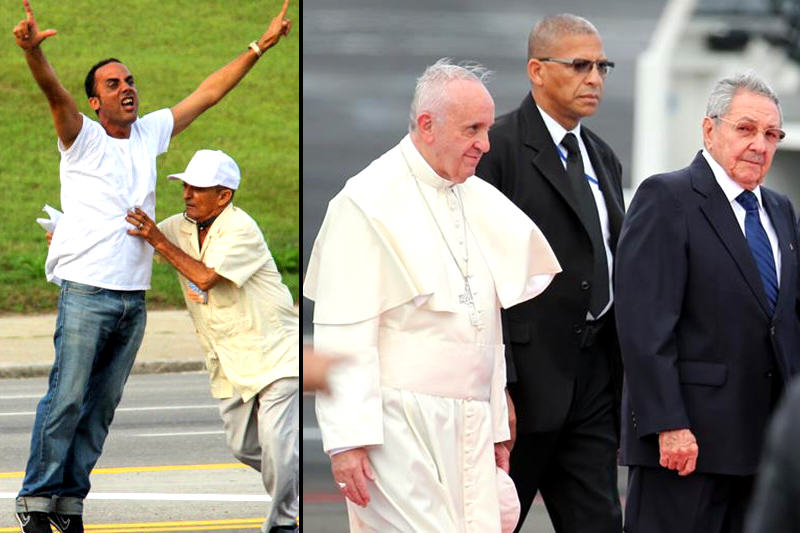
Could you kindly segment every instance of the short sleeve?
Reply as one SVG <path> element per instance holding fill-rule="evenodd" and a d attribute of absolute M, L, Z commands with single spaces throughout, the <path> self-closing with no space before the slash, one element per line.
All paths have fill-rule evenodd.
<path fill-rule="evenodd" d="M 58 139 L 57 145 L 64 161 L 70 163 L 83 159 L 92 153 L 97 153 L 96 157 L 100 157 L 99 152 L 92 152 L 92 149 L 98 145 L 101 140 L 101 136 L 106 134 L 99 123 L 80 113 L 82 120 L 81 128 L 78 134 L 69 148 L 65 148 L 60 139 Z"/>
<path fill-rule="evenodd" d="M 248 220 L 247 223 L 232 224 L 230 228 L 226 228 L 218 235 L 214 239 L 205 253 L 203 261 L 206 266 L 213 269 L 218 274 L 233 282 L 237 287 L 241 287 L 250 277 L 269 261 L 271 256 L 261 233 L 254 222 Z"/>
<path fill-rule="evenodd" d="M 164 108 L 146 115 L 139 120 L 143 133 L 143 137 L 149 141 L 151 150 L 155 150 L 155 155 L 160 155 L 168 150 L 173 129 L 174 123 L 174 119 L 170 108 Z"/>

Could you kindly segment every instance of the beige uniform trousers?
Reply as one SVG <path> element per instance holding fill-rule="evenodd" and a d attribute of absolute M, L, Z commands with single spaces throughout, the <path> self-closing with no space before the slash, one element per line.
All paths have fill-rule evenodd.
<path fill-rule="evenodd" d="M 299 378 L 285 378 L 274 381 L 248 402 L 242 402 L 240 395 L 220 400 L 219 408 L 224 425 L 228 445 L 237 459 L 260 472 L 267 493 L 271 499 L 267 504 L 266 517 L 261 531 L 267 533 L 272 526 L 295 525 L 299 510 Z"/>

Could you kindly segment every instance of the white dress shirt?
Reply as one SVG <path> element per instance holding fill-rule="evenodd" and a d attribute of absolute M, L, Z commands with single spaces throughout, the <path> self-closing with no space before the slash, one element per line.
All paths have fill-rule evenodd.
<path fill-rule="evenodd" d="M 567 133 L 573 133 L 577 138 L 583 162 L 584 171 L 597 207 L 606 255 L 609 278 L 609 302 L 600 314 L 600 316 L 604 315 L 612 305 L 614 299 L 612 282 L 613 278 L 613 256 L 610 245 L 610 226 L 608 213 L 603 194 L 600 188 L 596 173 L 581 135 L 581 127 L 580 122 L 573 130 L 567 130 L 537 105 L 546 126 L 561 157 L 562 163 L 566 169 L 566 149 L 560 144 Z M 588 312 L 587 318 L 592 318 Z"/>
<path fill-rule="evenodd" d="M 702 154 L 708 163 L 718 184 L 722 189 L 731 206 L 742 233 L 745 235 L 745 222 L 746 210 L 736 199 L 745 189 L 733 180 L 707 150 L 703 149 Z M 781 256 L 777 235 L 769 217 L 763 206 L 760 186 L 756 186 L 752 191 L 758 200 L 760 220 L 769 240 L 775 262 L 776 274 L 778 283 L 780 287 Z"/>

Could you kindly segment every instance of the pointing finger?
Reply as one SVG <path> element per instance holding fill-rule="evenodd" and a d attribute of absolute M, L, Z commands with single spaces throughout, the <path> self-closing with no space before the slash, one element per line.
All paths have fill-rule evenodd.
<path fill-rule="evenodd" d="M 284 0 L 284 3 L 280 13 L 279 15 L 282 19 L 284 17 L 288 9 L 289 1 L 290 0 Z M 26 2 L 28 1 L 26 0 L 25 0 Z"/>
<path fill-rule="evenodd" d="M 33 21 L 34 17 L 32 9 L 29 0 L 23 0 L 23 4 L 25 9 L 28 21 Z"/>

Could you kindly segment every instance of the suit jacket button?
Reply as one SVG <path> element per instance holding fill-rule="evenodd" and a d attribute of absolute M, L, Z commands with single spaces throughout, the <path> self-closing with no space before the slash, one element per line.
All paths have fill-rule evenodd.
<path fill-rule="evenodd" d="M 590 289 L 591 288 L 591 284 L 589 281 L 583 280 L 580 284 L 580 288 L 585 291 Z"/>
<path fill-rule="evenodd" d="M 764 374 L 765 377 L 768 378 L 772 378 L 773 374 L 772 371 L 766 371 Z"/>
<path fill-rule="evenodd" d="M 583 332 L 583 328 L 580 324 L 577 324 L 573 325 L 574 332 L 577 334 L 581 334 Z"/>

